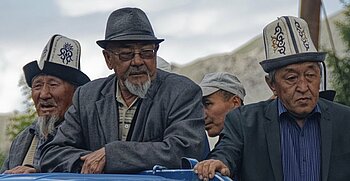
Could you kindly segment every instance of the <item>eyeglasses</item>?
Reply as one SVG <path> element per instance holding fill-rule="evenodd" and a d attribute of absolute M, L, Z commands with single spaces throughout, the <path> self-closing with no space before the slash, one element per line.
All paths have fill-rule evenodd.
<path fill-rule="evenodd" d="M 139 56 L 143 59 L 150 59 L 154 58 L 156 50 L 157 49 L 142 49 L 138 52 L 134 51 L 130 51 L 114 52 L 111 50 L 106 50 L 108 51 L 115 55 L 119 57 L 120 60 L 124 61 L 128 61 L 134 59 L 135 55 L 135 54 L 139 54 Z"/>

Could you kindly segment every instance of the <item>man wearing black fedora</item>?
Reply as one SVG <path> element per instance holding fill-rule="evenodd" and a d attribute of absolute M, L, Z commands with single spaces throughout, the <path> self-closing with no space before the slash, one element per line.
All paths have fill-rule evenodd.
<path fill-rule="evenodd" d="M 58 126 L 64 119 L 64 113 L 72 103 L 73 94 L 76 88 L 91 80 L 84 73 L 80 71 L 80 59 L 81 49 L 78 41 L 59 35 L 54 35 L 48 42 L 43 51 L 39 62 L 33 61 L 25 65 L 23 69 L 27 85 L 31 88 L 32 97 L 37 113 L 37 119 L 28 127 L 17 136 L 12 143 L 9 154 L 2 167 L 1 172 L 14 174 L 19 173 L 28 173 L 37 172 L 41 149 L 48 142 L 52 139 Z"/>
<path fill-rule="evenodd" d="M 44 149 L 41 161 L 41 171 L 46 172 L 112 173 L 130 173 L 150 169 L 157 164 L 170 168 L 180 168 L 181 162 L 181 157 L 190 157 L 200 160 L 204 159 L 209 148 L 204 128 L 203 109 L 201 102 L 201 90 L 197 85 L 186 77 L 163 71 L 156 68 L 156 59 L 159 45 L 163 40 L 155 37 L 152 27 L 145 13 L 137 8 L 123 8 L 115 11 L 108 18 L 105 36 L 105 40 L 100 40 L 96 42 L 101 47 L 108 68 L 116 73 L 104 78 L 95 80 L 77 89 L 76 93 L 73 98 L 73 105 L 66 113 L 66 120 L 58 130 L 55 138 Z"/>
<path fill-rule="evenodd" d="M 350 107 L 329 101 L 319 96 L 321 77 L 321 64 L 325 58 L 325 53 L 316 50 L 311 39 L 307 24 L 303 19 L 290 16 L 284 16 L 266 26 L 263 31 L 266 59 L 260 63 L 267 75 L 265 79 L 276 98 L 241 107 L 228 114 L 220 141 L 209 155 L 208 159 L 196 165 L 195 170 L 200 179 L 212 178 L 214 173 L 218 171 L 225 175 L 236 176 L 241 180 L 296 181 L 317 181 L 350 180 Z"/>

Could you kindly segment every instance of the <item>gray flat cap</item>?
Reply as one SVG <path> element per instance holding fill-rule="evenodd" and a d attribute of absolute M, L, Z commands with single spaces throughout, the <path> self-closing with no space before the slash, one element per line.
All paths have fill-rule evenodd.
<path fill-rule="evenodd" d="M 243 86 L 239 80 L 235 75 L 225 72 L 218 72 L 216 73 L 210 73 L 206 74 L 200 84 L 203 94 L 203 96 L 207 96 L 212 94 L 221 89 L 229 92 L 236 95 L 241 98 L 242 102 L 243 101 L 246 94 Z"/>

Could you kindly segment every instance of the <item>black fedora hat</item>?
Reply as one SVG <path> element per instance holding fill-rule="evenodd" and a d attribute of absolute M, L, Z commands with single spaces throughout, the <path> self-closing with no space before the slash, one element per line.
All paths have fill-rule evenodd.
<path fill-rule="evenodd" d="M 54 35 L 49 41 L 45 47 L 41 55 L 40 61 L 33 61 L 25 65 L 23 69 L 26 81 L 29 87 L 32 87 L 32 81 L 34 77 L 41 74 L 50 75 L 57 77 L 70 83 L 77 86 L 80 86 L 90 81 L 89 77 L 80 70 L 80 58 L 81 50 L 79 42 L 75 40 L 65 37 L 61 35 Z"/>
<path fill-rule="evenodd" d="M 325 60 L 326 53 L 317 51 L 311 39 L 310 33 L 306 21 L 300 18 L 291 16 L 283 16 L 269 24 L 264 28 L 263 33 L 265 51 L 266 59 L 260 63 L 265 72 L 269 73 L 271 71 L 291 64 L 309 61 L 317 62 L 321 62 Z"/>
<path fill-rule="evenodd" d="M 154 34 L 151 24 L 148 19 L 145 13 L 141 9 L 135 8 L 122 8 L 112 12 L 108 19 L 106 29 L 105 36 L 105 40 L 98 40 L 96 43 L 101 47 L 105 49 L 107 44 L 110 42 L 131 41 L 147 41 L 157 43 L 164 41 L 164 39 L 157 39 Z"/>

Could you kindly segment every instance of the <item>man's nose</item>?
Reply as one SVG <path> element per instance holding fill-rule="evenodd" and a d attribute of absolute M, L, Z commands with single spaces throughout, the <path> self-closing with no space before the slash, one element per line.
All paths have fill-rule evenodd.
<path fill-rule="evenodd" d="M 300 92 L 305 92 L 309 89 L 308 88 L 309 83 L 304 76 L 301 76 L 297 83 L 297 90 Z"/>
<path fill-rule="evenodd" d="M 207 119 L 208 115 L 207 113 L 207 109 L 204 109 L 204 119 Z"/>
<path fill-rule="evenodd" d="M 46 84 L 44 84 L 44 85 L 40 91 L 40 98 L 42 99 L 46 99 L 51 98 L 51 94 L 49 86 Z"/>
<path fill-rule="evenodd" d="M 135 53 L 133 60 L 132 58 L 131 65 L 136 66 L 140 66 L 144 64 L 144 62 L 143 57 L 142 59 L 139 52 L 135 52 Z"/>

